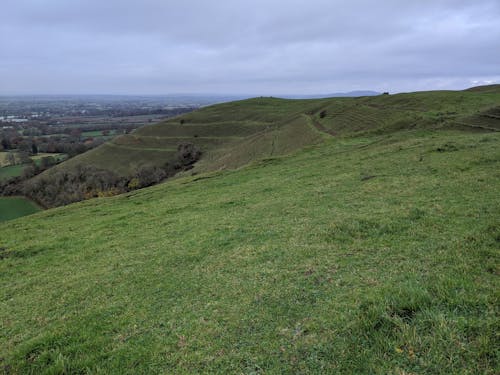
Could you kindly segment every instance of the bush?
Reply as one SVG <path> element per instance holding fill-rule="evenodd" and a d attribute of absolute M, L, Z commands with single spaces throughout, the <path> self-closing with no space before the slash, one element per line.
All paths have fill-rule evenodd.
<path fill-rule="evenodd" d="M 0 183 L 0 195 L 24 195 L 46 207 L 54 207 L 96 197 L 102 197 L 115 195 L 156 184 L 174 175 L 180 171 L 188 169 L 200 158 L 201 152 L 191 143 L 183 143 L 178 145 L 177 154 L 174 160 L 166 163 L 161 167 L 146 164 L 139 167 L 130 175 L 125 177 L 119 176 L 110 171 L 90 166 L 79 165 L 69 171 L 63 170 L 51 170 L 46 173 L 35 178 L 31 178 L 56 161 L 52 158 L 43 158 L 40 168 L 32 164 L 25 169 L 22 177 L 14 178 Z"/>

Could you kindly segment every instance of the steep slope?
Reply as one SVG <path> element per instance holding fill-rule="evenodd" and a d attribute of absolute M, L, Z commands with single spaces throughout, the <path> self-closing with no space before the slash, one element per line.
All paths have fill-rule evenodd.
<path fill-rule="evenodd" d="M 109 143 L 61 164 L 53 170 L 70 169 L 79 164 L 91 165 L 127 176 L 140 165 L 148 164 L 160 166 L 174 157 L 178 145 L 187 142 L 194 144 L 205 153 L 196 171 L 214 170 L 223 167 L 238 167 L 258 158 L 281 155 L 321 141 L 320 137 L 311 135 L 311 124 L 322 134 L 337 136 L 347 136 L 366 133 L 388 133 L 404 129 L 472 128 L 479 130 L 500 130 L 497 113 L 500 100 L 500 85 L 462 91 L 441 91 L 349 98 L 335 98 L 300 100 L 290 100 L 274 98 L 256 98 L 211 106 L 158 124 L 144 126 L 132 134 L 119 137 Z M 483 116 L 477 111 L 485 111 Z"/>
<path fill-rule="evenodd" d="M 291 156 L 267 158 L 235 171 L 222 171 L 181 178 L 157 186 L 113 198 L 97 199 L 48 211 L 0 225 L 0 373 L 94 373 L 117 374 L 162 373 L 430 373 L 497 374 L 498 280 L 500 133 L 417 130 L 347 138 L 330 137 L 319 144 Z"/>
<path fill-rule="evenodd" d="M 465 119 L 481 110 L 487 111 L 500 104 L 500 89 L 485 91 L 446 91 L 424 92 L 361 98 L 349 101 L 328 103 L 319 113 L 323 112 L 324 117 L 317 116 L 316 121 L 333 132 L 341 134 L 364 133 L 369 132 L 386 133 L 402 129 L 457 128 L 469 121 Z"/>
<path fill-rule="evenodd" d="M 472 87 L 464 91 L 476 92 L 487 93 L 496 93 L 500 92 L 500 84 L 490 84 L 492 85 L 488 85 L 478 86 Z"/>
<path fill-rule="evenodd" d="M 354 98 L 333 98 L 309 101 L 309 107 L 294 108 L 294 115 L 283 120 L 280 127 L 210 150 L 195 167 L 194 173 L 219 169 L 239 167 L 253 160 L 285 154 L 309 145 L 315 144 L 331 137 L 341 138 L 374 134 L 390 134 L 401 130 L 450 129 L 489 131 L 500 131 L 500 118 L 497 114 L 500 101 L 500 84 L 494 88 L 490 88 L 484 93 L 481 89 L 476 92 L 460 91 L 441 91 Z M 289 105 L 294 103 L 288 100 Z"/>
<path fill-rule="evenodd" d="M 160 166 L 174 158 L 178 144 L 189 142 L 194 144 L 205 153 L 263 132 L 272 131 L 287 124 L 288 119 L 292 119 L 301 113 L 317 106 L 316 101 L 302 100 L 288 100 L 272 98 L 256 98 L 243 101 L 221 104 L 205 108 L 189 114 L 157 124 L 148 125 L 136 130 L 133 134 L 121 136 L 102 146 L 62 164 L 54 170 L 72 168 L 79 164 L 92 165 L 99 168 L 111 170 L 125 176 L 142 164 L 149 164 Z"/>

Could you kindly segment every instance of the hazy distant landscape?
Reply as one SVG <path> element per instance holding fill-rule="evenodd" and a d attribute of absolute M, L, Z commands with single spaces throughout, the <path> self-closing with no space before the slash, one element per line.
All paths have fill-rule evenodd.
<path fill-rule="evenodd" d="M 101 95 L 46 96 L 24 96 L 0 97 L 0 193 L 4 196 L 15 196 L 19 203 L 22 196 L 42 207 L 51 207 L 94 197 L 100 194 L 113 195 L 130 190 L 129 186 L 144 187 L 159 182 L 186 166 L 174 166 L 178 146 L 194 145 L 202 152 L 223 144 L 228 140 L 234 141 L 261 130 L 260 126 L 252 128 L 251 122 L 243 132 L 240 127 L 232 127 L 228 135 L 225 129 L 210 131 L 208 127 L 202 127 L 199 132 L 183 120 L 172 134 L 157 134 L 149 128 L 143 131 L 151 133 L 145 138 L 139 132 L 129 137 L 116 137 L 129 134 L 145 124 L 150 125 L 211 104 L 236 100 L 238 96 L 209 95 L 147 96 Z M 59 170 L 77 166 L 94 167 L 98 168 L 78 172 L 80 176 L 64 177 L 64 190 L 68 190 L 68 184 L 74 185 L 70 190 L 75 190 L 75 180 L 92 180 L 99 174 L 98 181 L 81 187 L 79 193 L 64 197 L 62 192 L 50 187 L 50 192 L 40 194 L 41 186 L 30 187 L 30 181 L 49 169 L 66 160 L 69 161 Z M 355 97 L 380 95 L 372 91 L 357 91 L 346 93 L 334 93 L 331 97 Z M 13 218 L 33 212 L 29 210 L 17 210 L 19 206 L 8 204 L 11 212 L 4 217 Z M 304 95 L 303 99 L 321 98 L 321 95 Z M 75 160 L 67 160 L 86 153 Z M 51 186 L 55 177 L 50 176 Z M 188 164 L 194 161 L 190 155 Z M 170 161 L 170 168 L 164 165 Z M 297 100 L 301 95 L 292 96 Z M 91 154 L 86 152 L 95 149 Z"/>
<path fill-rule="evenodd" d="M 143 125 L 160 121 L 224 99 L 219 97 L 162 97 L 156 96 L 144 97 L 100 95 L 90 96 L 49 96 L 0 96 L 0 191 L 5 195 L 26 195 L 19 191 L 14 192 L 5 187 L 9 182 L 28 179 L 62 162 L 99 146 L 121 134 L 126 134 Z M 18 196 L 14 199 L 4 199 L 3 213 L 0 220 L 10 219 L 37 211 L 32 209 L 20 209 L 23 200 Z M 27 206 L 31 207 L 33 203 L 27 202 Z"/>

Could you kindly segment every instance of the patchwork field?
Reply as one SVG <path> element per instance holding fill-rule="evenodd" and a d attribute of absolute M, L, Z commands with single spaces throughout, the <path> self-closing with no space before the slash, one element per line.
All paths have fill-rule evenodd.
<path fill-rule="evenodd" d="M 30 164 L 23 164 L 9 165 L 8 159 L 6 158 L 7 152 L 0 152 L 0 180 L 10 179 L 9 178 L 21 176 L 25 167 L 26 167 Z M 54 157 L 59 163 L 67 158 L 67 154 L 53 153 L 41 153 L 30 157 L 37 165 L 41 165 L 41 159 L 45 157 Z M 15 155 L 18 154 L 14 151 L 11 153 L 15 156 L 14 161 L 19 163 L 19 158 Z"/>
<path fill-rule="evenodd" d="M 3 151 L 1 152 L 0 153 L 0 168 L 8 166 L 11 166 L 12 164 L 16 164 L 20 162 L 20 159 L 16 151 L 12 151 L 6 152 L 8 151 Z"/>
<path fill-rule="evenodd" d="M 35 161 L 35 163 L 39 164 L 41 160 L 42 159 L 46 157 L 52 157 L 59 161 L 61 161 L 67 158 L 68 156 L 67 154 L 57 153 L 38 153 L 37 155 L 31 156 L 31 159 Z"/>

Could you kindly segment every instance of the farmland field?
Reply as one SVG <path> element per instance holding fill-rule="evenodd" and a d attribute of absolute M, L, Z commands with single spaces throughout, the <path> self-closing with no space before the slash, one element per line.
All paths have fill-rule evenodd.
<path fill-rule="evenodd" d="M 14 177 L 20 176 L 21 175 L 23 170 L 26 165 L 15 165 L 11 166 L 8 166 L 0 168 L 0 180 L 7 179 Z"/>
<path fill-rule="evenodd" d="M 65 154 L 57 153 L 39 153 L 34 156 L 31 157 L 31 159 L 36 161 L 45 157 L 54 157 L 58 158 L 60 157 L 62 158 L 67 156 Z"/>
<path fill-rule="evenodd" d="M 18 162 L 19 164 L 19 157 L 17 152 L 14 150 L 12 151 L 6 152 L 4 151 L 0 152 L 0 168 L 3 167 L 11 165 L 13 163 L 17 164 Z M 9 160 L 8 156 L 10 155 L 8 154 L 14 155 L 13 160 Z"/>
<path fill-rule="evenodd" d="M 0 180 L 10 179 L 9 178 L 21 176 L 24 168 L 30 164 L 24 164 L 8 165 L 4 164 L 4 166 L 0 168 Z M 41 165 L 41 159 L 45 157 L 53 157 L 59 162 L 60 162 L 67 158 L 67 154 L 55 153 L 41 153 L 30 157 L 37 165 Z M 7 154 L 5 152 L 0 153 L 0 157 L 6 158 L 3 154 Z"/>
<path fill-rule="evenodd" d="M 46 157 L 52 157 L 56 159 L 58 163 L 68 158 L 68 156 L 67 154 L 59 153 L 39 153 L 36 155 L 31 157 L 32 160 L 38 165 L 40 165 L 42 159 Z"/>
<path fill-rule="evenodd" d="M 40 209 L 36 204 L 29 200 L 25 198 L 21 197 L 0 197 L 0 222 L 3 221 L 9 220 L 28 215 L 38 212 Z"/>
<path fill-rule="evenodd" d="M 82 136 L 85 137 L 94 137 L 94 138 L 98 137 L 113 138 L 111 137 L 117 134 L 116 130 L 108 130 L 109 135 L 103 135 L 103 131 L 86 131 L 82 132 Z"/>

